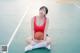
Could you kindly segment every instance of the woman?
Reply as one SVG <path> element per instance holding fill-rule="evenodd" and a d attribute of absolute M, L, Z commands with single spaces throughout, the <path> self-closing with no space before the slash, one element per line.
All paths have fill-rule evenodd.
<path fill-rule="evenodd" d="M 32 30 L 32 34 L 33 36 L 28 38 L 27 41 L 29 44 L 30 45 L 26 47 L 25 51 L 30 50 L 36 48 L 42 47 L 46 47 L 49 48 L 51 41 L 49 37 L 47 36 L 46 35 L 47 30 L 49 21 L 48 22 L 48 18 L 46 16 L 48 12 L 48 10 L 46 6 L 42 6 L 39 10 L 39 15 L 38 16 L 34 16 L 32 19 L 31 24 Z"/>

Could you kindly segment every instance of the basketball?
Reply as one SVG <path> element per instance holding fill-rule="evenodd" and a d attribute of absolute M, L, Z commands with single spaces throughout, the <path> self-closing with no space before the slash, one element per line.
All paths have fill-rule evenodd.
<path fill-rule="evenodd" d="M 36 32 L 34 36 L 35 39 L 38 40 L 43 40 L 44 38 L 44 33 L 40 32 Z"/>

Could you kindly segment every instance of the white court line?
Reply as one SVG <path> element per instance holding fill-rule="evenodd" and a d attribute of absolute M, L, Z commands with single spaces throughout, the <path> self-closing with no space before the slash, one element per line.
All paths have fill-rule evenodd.
<path fill-rule="evenodd" d="M 21 25 L 21 24 L 23 21 L 25 17 L 25 16 L 29 10 L 31 6 L 27 8 L 29 8 L 29 9 L 25 11 L 24 15 L 22 17 L 19 22 L 19 23 L 16 28 L 12 34 L 10 39 L 7 45 L 8 49 L 10 45 L 17 32 L 19 28 Z"/>

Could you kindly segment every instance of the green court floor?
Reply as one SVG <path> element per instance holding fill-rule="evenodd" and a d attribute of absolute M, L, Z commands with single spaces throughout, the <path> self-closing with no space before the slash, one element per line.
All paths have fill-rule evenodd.
<path fill-rule="evenodd" d="M 25 53 L 51 53 L 51 51 L 46 48 L 37 48 L 39 49 L 34 49 L 30 51 L 26 51 Z"/>

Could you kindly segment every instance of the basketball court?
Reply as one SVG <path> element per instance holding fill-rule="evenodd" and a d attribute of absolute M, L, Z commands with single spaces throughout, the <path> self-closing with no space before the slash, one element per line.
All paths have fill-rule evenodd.
<path fill-rule="evenodd" d="M 2 48 L 4 52 L 5 51 L 6 51 L 7 49 L 8 53 L 24 53 L 24 49 L 26 45 L 25 39 L 27 39 L 25 38 L 31 35 L 31 18 L 36 15 L 38 14 L 38 9 L 42 6 L 47 6 L 49 10 L 49 12 L 47 16 L 48 17 L 50 22 L 49 21 L 49 26 L 48 33 L 49 35 L 52 39 L 52 46 L 51 53 L 80 53 L 80 1 L 78 0 L 66 0 L 68 1 L 64 0 L 0 0 L 0 53 L 1 53 Z"/>

